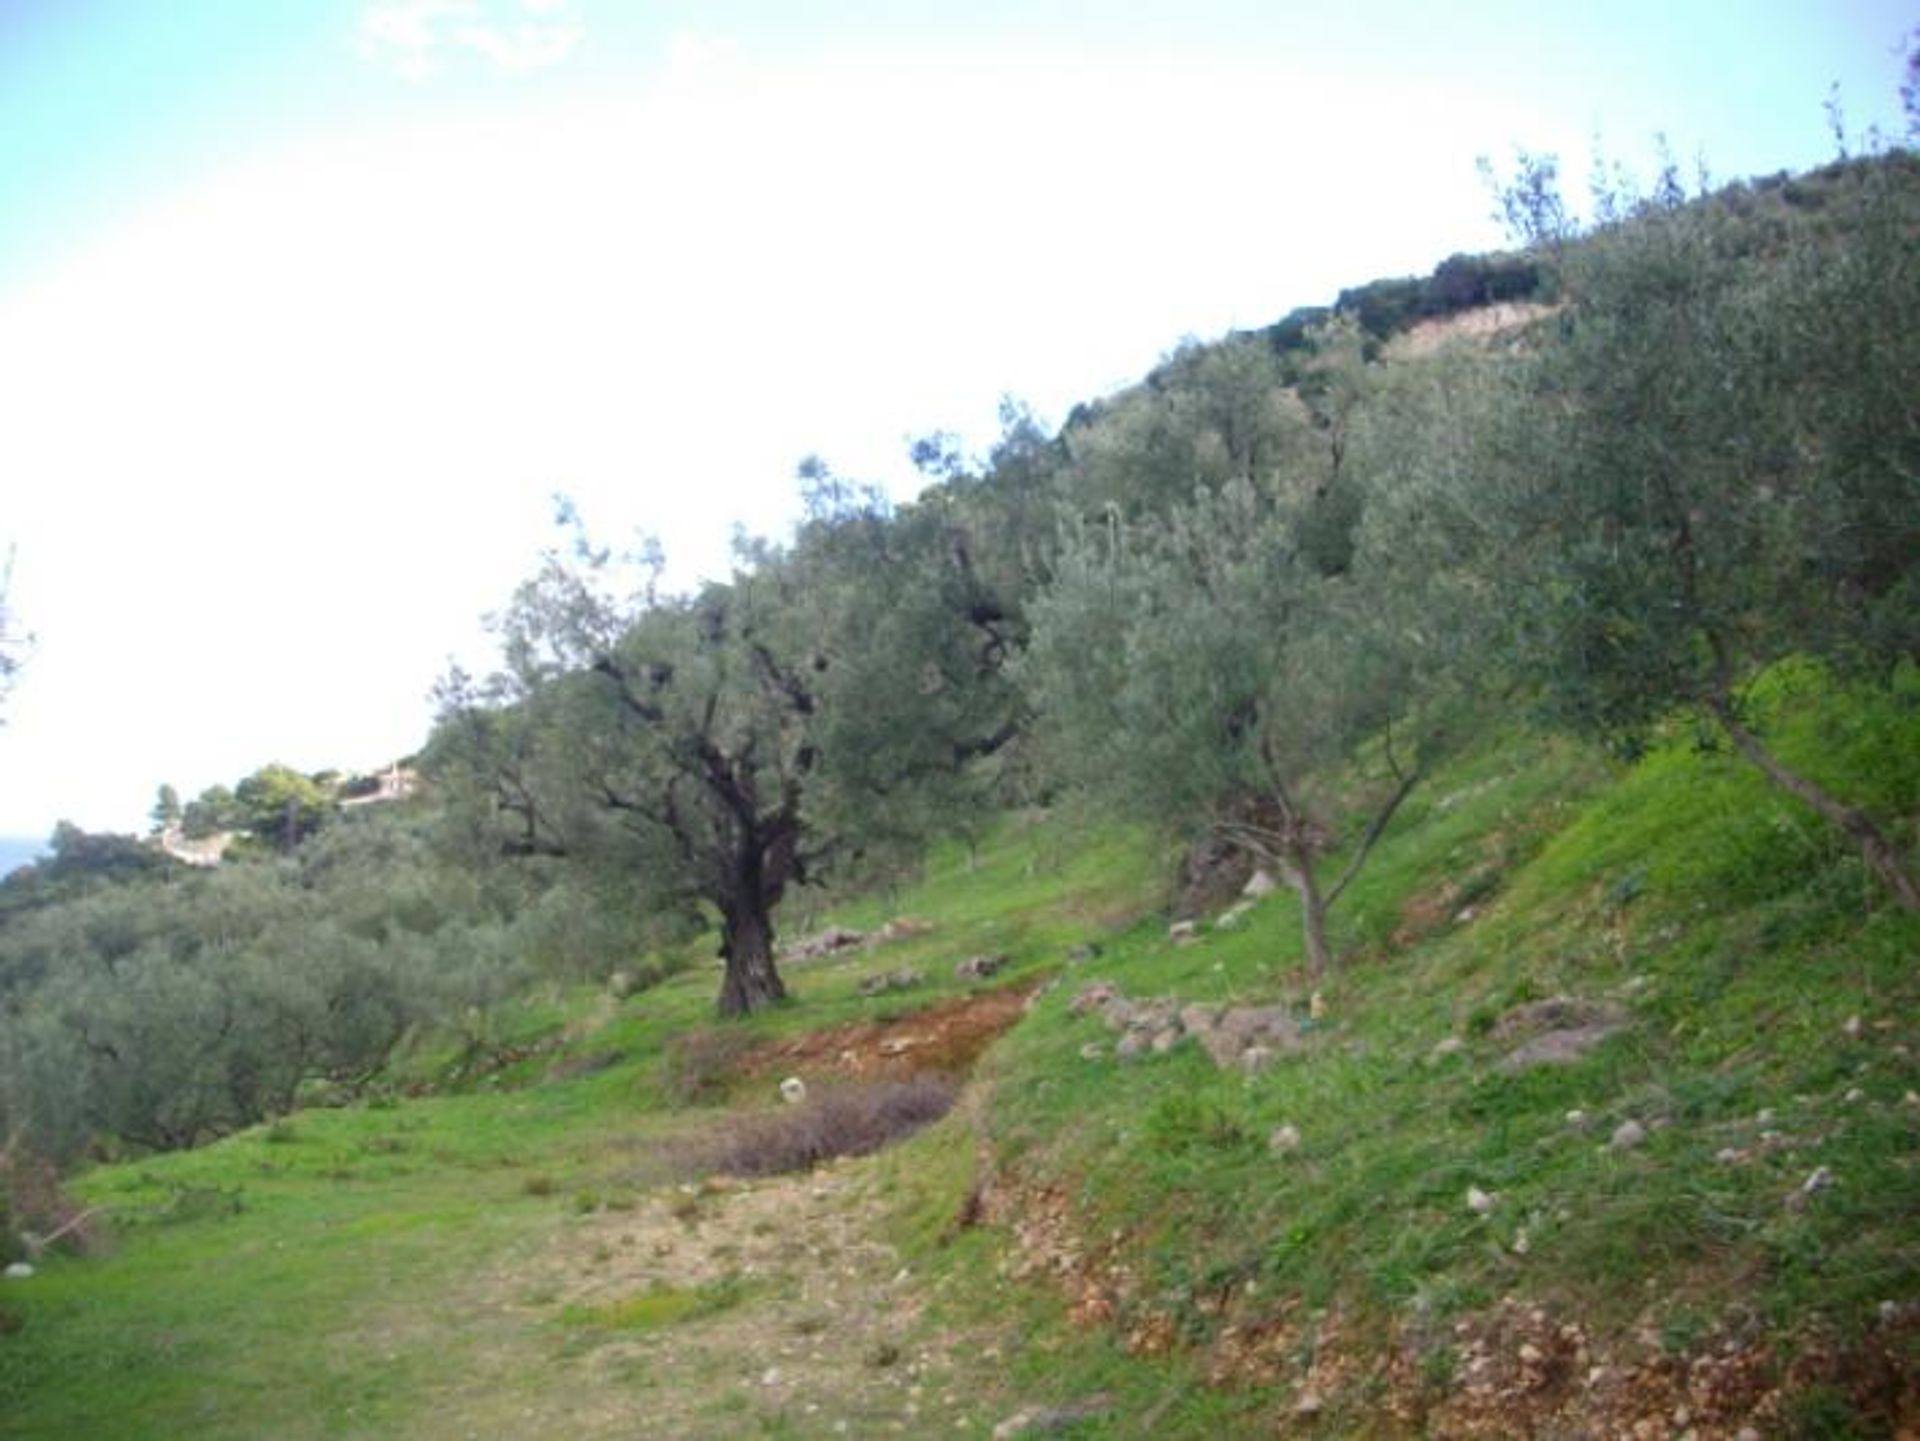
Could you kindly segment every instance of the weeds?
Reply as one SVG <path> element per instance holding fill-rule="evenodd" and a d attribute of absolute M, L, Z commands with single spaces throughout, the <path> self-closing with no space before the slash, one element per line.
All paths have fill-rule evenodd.
<path fill-rule="evenodd" d="M 723 1119 L 712 1133 L 691 1143 L 688 1170 L 747 1176 L 767 1176 L 807 1170 L 834 1157 L 870 1154 L 944 1116 L 954 1102 L 957 1087 L 948 1079 L 923 1074 L 906 1081 L 880 1081 L 820 1088 L 803 1104 Z"/>
<path fill-rule="evenodd" d="M 723 1101 L 745 1058 L 753 1051 L 758 1038 L 753 1032 L 737 1027 L 700 1027 L 674 1038 L 667 1048 L 662 1086 L 670 1102 L 684 1106 L 719 1103 Z"/>

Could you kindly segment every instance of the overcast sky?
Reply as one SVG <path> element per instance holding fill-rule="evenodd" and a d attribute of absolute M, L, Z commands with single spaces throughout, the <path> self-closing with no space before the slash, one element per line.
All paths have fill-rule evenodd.
<path fill-rule="evenodd" d="M 485 658 L 480 615 L 502 604 L 552 538 L 550 496 L 566 491 L 601 534 L 659 533 L 681 578 L 722 571 L 732 525 L 776 533 L 792 514 L 793 466 L 806 453 L 907 492 L 906 437 L 949 428 L 984 446 L 1002 393 L 1026 398 L 1046 420 L 1137 377 L 1181 338 L 1264 324 L 1343 287 L 1499 243 L 1473 162 L 1524 146 L 1583 163 L 1594 142 L 1639 157 L 1656 130 L 1724 178 L 1808 166 L 1833 153 L 1824 104 L 1837 82 L 1849 127 L 1896 127 L 1899 41 L 1920 14 L 1890 0 L 1622 0 L 1604 5 L 1376 3 L 798 3 L 794 0 L 0 0 L 0 552 L 15 550 L 11 607 L 37 640 L 0 730 L 0 835 L 45 836 L 60 817 L 94 829 L 138 829 L 161 781 L 190 794 L 277 760 L 303 768 L 372 768 L 419 745 L 431 720 L 427 692 L 451 655 Z"/>

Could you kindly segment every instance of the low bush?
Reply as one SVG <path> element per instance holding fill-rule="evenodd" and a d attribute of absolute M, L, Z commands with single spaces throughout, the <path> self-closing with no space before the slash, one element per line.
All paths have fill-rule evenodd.
<path fill-rule="evenodd" d="M 715 1104 L 724 1101 L 741 1064 L 755 1046 L 755 1035 L 738 1027 L 701 1027 L 677 1036 L 667 1047 L 662 1085 L 668 1098 L 677 1105 Z"/>
<path fill-rule="evenodd" d="M 715 1130 L 693 1141 L 688 1148 L 687 1168 L 700 1173 L 718 1172 L 741 1176 L 768 1176 L 806 1170 L 834 1157 L 869 1154 L 937 1120 L 951 1108 L 958 1090 L 952 1080 L 919 1074 L 905 1081 L 887 1080 L 819 1088 L 802 1104 L 726 1118 Z"/>

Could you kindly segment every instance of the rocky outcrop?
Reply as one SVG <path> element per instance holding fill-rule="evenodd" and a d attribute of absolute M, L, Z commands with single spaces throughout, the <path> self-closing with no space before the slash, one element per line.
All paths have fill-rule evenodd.
<path fill-rule="evenodd" d="M 1118 1034 L 1113 1053 L 1122 1060 L 1163 1053 L 1192 1038 L 1221 1069 L 1260 1070 L 1282 1054 L 1299 1050 L 1304 1035 L 1303 1026 L 1285 1006 L 1235 1006 L 1184 1002 L 1172 997 L 1137 1000 L 1126 997 L 1110 982 L 1097 982 L 1082 989 L 1068 1005 L 1074 1015 L 1096 1015 Z"/>

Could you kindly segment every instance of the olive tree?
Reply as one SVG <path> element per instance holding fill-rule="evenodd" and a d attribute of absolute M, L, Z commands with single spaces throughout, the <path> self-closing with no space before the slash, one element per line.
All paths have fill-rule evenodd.
<path fill-rule="evenodd" d="M 620 592 L 611 556 L 581 542 L 524 586 L 501 624 L 505 668 L 482 683 L 456 676 L 446 685 L 434 763 L 469 824 L 506 851 L 573 862 L 620 877 L 651 910 L 717 919 L 724 973 L 718 1007 L 724 1016 L 752 1012 L 786 997 L 774 954 L 775 911 L 789 891 L 859 859 L 870 846 L 906 846 L 929 833 L 958 794 L 966 766 L 1004 746 L 1017 730 L 1010 689 L 998 679 L 1010 644 L 1011 612 L 988 589 L 960 536 L 932 502 L 896 516 L 878 498 L 820 484 L 811 517 L 788 549 L 749 543 L 731 580 L 679 596 L 660 593 L 658 554 L 644 558 L 638 584 Z"/>
<path fill-rule="evenodd" d="M 1795 654 L 1882 684 L 1920 653 L 1920 290 L 1920 161 L 1900 152 L 1832 167 L 1817 179 L 1818 206 L 1802 212 L 1744 188 L 1690 199 L 1669 174 L 1649 196 L 1607 195 L 1602 226 L 1561 249 L 1566 305 L 1525 364 L 1521 395 L 1505 418 L 1504 455 L 1456 491 L 1457 516 L 1470 516 L 1504 583 L 1514 658 L 1540 685 L 1549 717 L 1575 731 L 1628 740 L 1677 708 L 1697 711 L 1773 783 L 1841 830 L 1901 906 L 1920 909 L 1920 880 L 1876 818 L 1781 759 L 1750 719 L 1743 688 L 1766 665 Z"/>
<path fill-rule="evenodd" d="M 1419 779 L 1439 738 L 1418 701 L 1417 668 L 1393 628 L 1377 625 L 1355 577 L 1323 575 L 1299 539 L 1299 514 L 1240 481 L 1198 495 L 1161 522 L 1130 522 L 1117 514 L 1068 526 L 1052 583 L 1032 604 L 1033 638 L 1019 671 L 1031 691 L 1044 758 L 1054 774 L 1093 803 L 1177 835 L 1211 834 L 1275 867 L 1299 897 L 1307 964 L 1316 976 L 1331 963 L 1326 919 Z M 1340 830 L 1341 800 L 1355 788 L 1363 797 L 1357 832 Z M 1345 852 L 1337 872 L 1328 861 Z"/>

